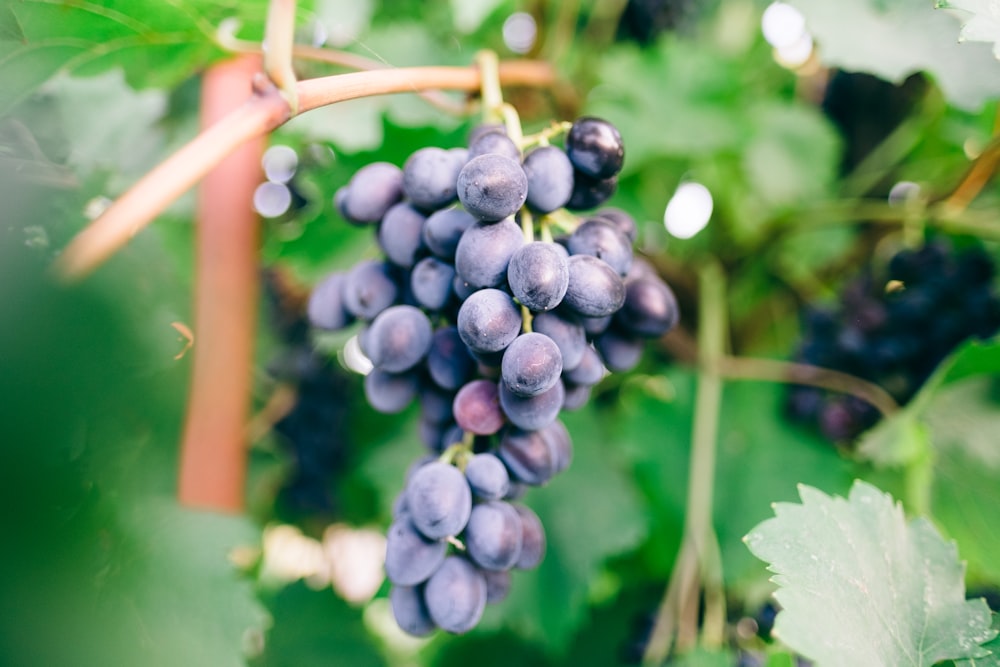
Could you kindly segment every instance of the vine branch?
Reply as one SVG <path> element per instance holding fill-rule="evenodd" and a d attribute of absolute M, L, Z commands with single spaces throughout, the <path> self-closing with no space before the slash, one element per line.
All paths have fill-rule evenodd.
<path fill-rule="evenodd" d="M 260 74 L 255 77 L 252 96 L 239 107 L 199 135 L 143 177 L 71 241 L 53 267 L 56 276 L 65 281 L 79 280 L 89 274 L 110 257 L 223 159 L 247 141 L 266 134 L 280 126 L 291 117 L 291 107 L 274 85 Z M 295 85 L 300 113 L 333 103 L 375 95 L 435 89 L 477 91 L 482 81 L 477 67 L 415 67 L 389 69 L 343 74 L 300 81 Z M 555 79 L 554 70 L 546 63 L 535 61 L 512 61 L 499 64 L 499 77 L 504 84 L 537 87 L 550 87 Z"/>
<path fill-rule="evenodd" d="M 899 405 L 891 395 L 880 386 L 862 378 L 836 370 L 800 363 L 768 359 L 728 356 L 720 360 L 719 370 L 722 376 L 731 380 L 758 380 L 805 385 L 829 390 L 854 396 L 869 403 L 887 417 L 899 410 Z"/>

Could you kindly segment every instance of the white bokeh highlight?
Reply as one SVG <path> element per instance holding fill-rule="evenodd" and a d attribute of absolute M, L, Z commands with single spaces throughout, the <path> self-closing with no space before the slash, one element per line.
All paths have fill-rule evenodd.
<path fill-rule="evenodd" d="M 669 234 L 680 239 L 689 239 L 706 227 L 712 215 L 714 203 L 711 193 L 704 185 L 696 182 L 685 182 L 679 186 L 667 204 L 664 215 L 664 224 Z"/>

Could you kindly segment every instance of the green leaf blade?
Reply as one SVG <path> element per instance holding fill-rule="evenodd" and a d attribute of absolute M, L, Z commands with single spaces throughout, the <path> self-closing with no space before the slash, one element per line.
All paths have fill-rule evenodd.
<path fill-rule="evenodd" d="M 900 505 L 876 487 L 857 481 L 846 499 L 829 496 L 808 486 L 800 486 L 801 504 L 783 503 L 775 505 L 775 518 L 764 521 L 746 536 L 747 547 L 759 558 L 767 562 L 779 589 L 775 596 L 783 608 L 776 619 L 775 634 L 792 648 L 822 665 L 901 665 L 928 666 L 945 659 L 976 658 L 988 654 L 979 644 L 993 638 L 988 609 L 981 600 L 968 602 L 964 599 L 964 569 L 953 543 L 945 542 L 930 523 L 922 519 L 907 524 Z"/>

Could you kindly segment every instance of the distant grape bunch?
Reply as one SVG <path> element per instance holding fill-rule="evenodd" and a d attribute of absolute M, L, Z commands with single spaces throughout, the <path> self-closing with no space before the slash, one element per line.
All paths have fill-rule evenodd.
<path fill-rule="evenodd" d="M 537 567 L 545 551 L 545 535 L 539 518 L 528 507 L 513 502 L 527 486 L 543 485 L 571 463 L 572 443 L 558 413 L 581 407 L 608 369 L 622 372 L 638 364 L 644 339 L 660 336 L 677 324 L 678 312 L 674 294 L 647 263 L 633 257 L 635 220 L 619 209 L 605 208 L 580 219 L 568 211 L 594 209 L 613 194 L 625 154 L 620 135 L 610 123 L 596 118 L 582 118 L 516 142 L 501 126 L 483 125 L 473 130 L 467 149 L 423 148 L 410 155 L 402 169 L 384 162 L 362 167 L 333 198 L 342 216 L 355 225 L 374 225 L 385 260 L 364 260 L 345 273 L 329 274 L 313 291 L 308 310 L 313 326 L 334 331 L 362 319 L 358 343 L 374 367 L 365 379 L 366 398 L 377 411 L 395 414 L 420 397 L 420 436 L 429 452 L 411 467 L 388 533 L 386 563 L 392 609 L 399 626 L 411 635 L 425 635 L 437 628 L 459 634 L 477 625 L 487 603 L 505 598 L 513 570 Z M 565 134 L 565 149 L 548 143 Z"/>
<path fill-rule="evenodd" d="M 843 291 L 838 309 L 810 308 L 805 315 L 805 331 L 796 358 L 802 362 L 846 372 L 882 385 L 900 404 L 909 401 L 942 360 L 967 338 L 989 339 L 1000 330 L 1000 297 L 992 287 L 996 270 L 988 254 L 976 246 L 958 254 L 943 242 L 933 242 L 920 248 L 901 251 L 892 258 L 882 276 L 869 273 L 849 284 Z M 875 409 L 860 399 L 798 384 L 790 388 L 787 404 L 789 415 L 798 420 L 815 424 L 830 440 L 845 441 L 856 436 L 879 420 Z"/>

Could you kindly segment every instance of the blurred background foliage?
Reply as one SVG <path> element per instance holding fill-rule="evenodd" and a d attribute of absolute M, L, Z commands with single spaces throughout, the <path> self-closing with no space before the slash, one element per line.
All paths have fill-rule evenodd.
<path fill-rule="evenodd" d="M 695 375 L 676 344 L 651 345 L 638 371 L 604 381 L 587 409 L 565 416 L 577 450 L 571 471 L 526 497 L 549 531 L 548 555 L 538 571 L 516 575 L 512 595 L 467 636 L 411 641 L 394 630 L 382 582 L 379 541 L 406 468 L 420 450 L 415 409 L 391 418 L 373 413 L 362 398 L 361 379 L 337 361 L 345 336 L 315 342 L 301 330 L 301 294 L 323 274 L 377 252 L 370 233 L 345 225 L 331 206 L 332 193 L 360 166 L 379 159 L 399 164 L 417 147 L 462 145 L 475 119 L 443 113 L 415 95 L 373 97 L 314 111 L 280 128 L 271 143 L 293 147 L 299 164 L 288 182 L 292 207 L 265 220 L 260 264 L 265 283 L 258 339 L 248 516 L 228 517 L 181 509 L 175 502 L 177 455 L 191 360 L 175 323 L 192 325 L 193 197 L 187 195 L 87 282 L 67 289 L 46 278 L 47 265 L 95 212 L 197 131 L 199 72 L 225 55 L 215 30 L 259 42 L 267 3 L 207 0 L 67 2 L 13 0 L 0 8 L 0 377 L 0 504 L 5 532 L 0 560 L 0 657 L 8 665 L 556 665 L 635 664 L 676 554 L 684 518 Z M 554 89 L 508 91 L 529 130 L 586 113 L 612 120 L 622 131 L 628 155 L 615 203 L 640 222 L 640 247 L 677 291 L 688 335 L 697 327 L 695 268 L 713 254 L 729 274 L 733 353 L 788 358 L 797 343 L 802 305 L 831 300 L 842 284 L 903 246 L 899 225 L 877 224 L 848 206 L 862 196 L 881 203 L 898 181 L 914 181 L 928 199 L 947 195 L 994 135 L 1000 67 L 985 44 L 956 44 L 959 21 L 920 2 L 795 2 L 815 30 L 816 51 L 789 55 L 769 45 L 760 32 L 765 2 L 668 0 L 451 0 L 317 0 L 300 2 L 299 40 L 344 49 L 390 65 L 469 64 L 478 49 L 553 60 L 563 79 Z M 935 451 L 928 511 L 968 562 L 970 586 L 998 586 L 1000 458 L 996 448 L 998 351 L 979 344 L 954 363 L 969 370 L 930 386 L 921 404 L 881 424 L 855 454 L 784 418 L 781 384 L 744 381 L 725 385 L 713 516 L 722 551 L 734 648 L 776 652 L 766 639 L 768 573 L 740 542 L 776 501 L 794 499 L 799 482 L 840 494 L 859 476 L 907 498 L 922 442 Z M 710 225 L 686 241 L 664 231 L 664 211 L 679 183 L 706 185 L 715 203 Z M 316 409 L 268 421 L 275 392 L 305 378 Z M 967 212 L 977 220 L 996 220 L 1000 191 L 989 185 Z M 736 653 L 688 658 L 686 664 L 733 664 Z M 302 78 L 335 72 L 327 65 L 301 63 Z M 313 428 L 312 454 L 287 443 Z M 981 241 L 949 232 L 958 247 Z M 984 247 L 999 258 L 995 235 Z"/>

